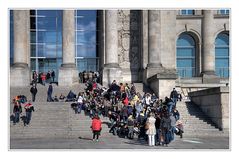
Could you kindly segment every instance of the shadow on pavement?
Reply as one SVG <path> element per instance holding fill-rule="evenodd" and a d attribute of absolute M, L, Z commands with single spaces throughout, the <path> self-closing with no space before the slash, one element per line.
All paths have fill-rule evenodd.
<path fill-rule="evenodd" d="M 87 140 L 92 140 L 92 138 L 80 137 L 82 136 L 78 137 L 78 139 Z"/>

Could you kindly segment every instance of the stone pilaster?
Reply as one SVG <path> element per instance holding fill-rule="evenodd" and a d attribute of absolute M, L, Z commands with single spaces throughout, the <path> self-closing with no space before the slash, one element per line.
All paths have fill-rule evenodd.
<path fill-rule="evenodd" d="M 107 86 L 114 80 L 116 80 L 118 82 L 122 81 L 122 75 L 121 77 L 122 72 L 118 62 L 118 31 L 117 27 L 118 21 L 118 11 L 116 10 L 106 10 L 105 13 L 105 62 L 103 72 L 102 84 L 105 86 Z"/>
<path fill-rule="evenodd" d="M 63 45 L 62 43 L 63 51 L 63 62 L 60 69 L 59 70 L 59 76 L 58 81 L 60 86 L 70 86 L 74 84 L 74 83 L 78 83 L 78 72 L 76 68 L 75 61 L 75 21 L 74 10 L 64 10 L 63 13 L 63 24 L 62 29 L 63 27 L 62 34 L 62 39 Z"/>
<path fill-rule="evenodd" d="M 10 80 L 10 85 L 14 87 L 18 87 L 27 86 L 30 84 L 30 70 L 28 65 L 29 59 L 29 49 L 28 51 L 29 45 L 29 34 L 30 30 L 28 24 L 29 26 L 30 15 L 29 10 L 14 10 L 13 13 L 13 17 L 14 27 L 13 31 L 14 35 L 14 60 L 13 65 L 10 70 L 10 76 L 11 76 Z"/>
<path fill-rule="evenodd" d="M 202 35 L 203 39 L 202 62 L 202 69 L 203 83 L 214 83 L 219 82 L 219 81 L 215 74 L 215 48 L 214 41 L 215 43 L 214 35 L 214 31 L 213 33 L 214 27 L 214 15 L 213 10 L 203 10 L 203 16 L 204 14 L 203 20 Z"/>

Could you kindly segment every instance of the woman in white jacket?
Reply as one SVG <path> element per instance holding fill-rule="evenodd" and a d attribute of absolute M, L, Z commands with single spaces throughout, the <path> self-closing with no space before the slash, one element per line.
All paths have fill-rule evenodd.
<path fill-rule="evenodd" d="M 148 122 L 148 131 L 147 129 L 146 133 L 148 136 L 148 140 L 149 146 L 155 146 L 155 139 L 156 131 L 155 124 L 156 118 L 155 120 L 154 115 L 151 111 L 150 116 L 147 120 L 146 125 Z"/>

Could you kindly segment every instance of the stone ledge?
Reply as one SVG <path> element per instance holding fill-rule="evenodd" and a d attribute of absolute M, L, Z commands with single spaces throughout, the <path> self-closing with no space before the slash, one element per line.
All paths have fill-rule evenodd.
<path fill-rule="evenodd" d="M 189 92 L 189 96 L 191 97 L 198 96 L 202 96 L 215 94 L 228 93 L 229 93 L 229 87 L 223 86 L 224 87 L 219 87 L 211 88 L 207 89 L 194 92 Z"/>
<path fill-rule="evenodd" d="M 178 77 L 175 70 L 164 70 L 163 72 L 159 73 L 156 74 L 149 78 L 148 79 L 147 81 L 150 82 L 160 79 L 177 79 Z"/>

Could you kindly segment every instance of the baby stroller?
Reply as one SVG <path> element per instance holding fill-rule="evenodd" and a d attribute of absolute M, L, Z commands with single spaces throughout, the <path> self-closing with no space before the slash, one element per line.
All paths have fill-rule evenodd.
<path fill-rule="evenodd" d="M 183 129 L 183 125 L 181 121 L 178 120 L 176 123 L 176 128 L 175 126 L 176 131 L 175 134 L 180 136 L 180 138 L 183 138 L 183 133 L 184 133 Z"/>

